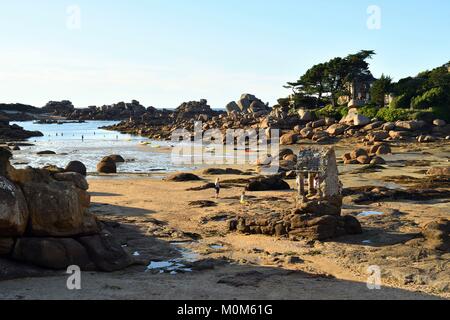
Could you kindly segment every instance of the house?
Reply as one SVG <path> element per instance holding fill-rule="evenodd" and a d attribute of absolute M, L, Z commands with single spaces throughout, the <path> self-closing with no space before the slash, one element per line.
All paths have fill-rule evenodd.
<path fill-rule="evenodd" d="M 349 107 L 360 107 L 365 105 L 370 102 L 371 97 L 370 94 L 370 90 L 373 84 L 377 80 L 371 75 L 373 74 L 369 74 L 357 78 L 353 80 L 353 82 L 348 85 L 348 89 L 350 93 L 348 104 Z"/>

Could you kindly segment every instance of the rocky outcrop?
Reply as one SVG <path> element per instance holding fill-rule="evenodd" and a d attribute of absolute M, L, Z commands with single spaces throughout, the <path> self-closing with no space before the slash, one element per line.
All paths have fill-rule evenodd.
<path fill-rule="evenodd" d="M 18 170 L 12 167 L 8 161 L 12 154 L 7 150 L 0 147 L 0 255 L 22 262 L 46 268 L 59 270 L 64 269 L 71 265 L 78 265 L 83 270 L 90 270 L 113 271 L 122 269 L 132 264 L 133 260 L 129 253 L 122 248 L 107 231 L 102 230 L 102 226 L 89 211 L 90 201 L 90 196 L 87 191 L 89 186 L 84 176 L 75 172 L 65 172 L 61 169 L 55 168 L 51 170 L 27 168 Z"/>
<path fill-rule="evenodd" d="M 42 109 L 43 112 L 46 113 L 58 115 L 64 115 L 71 114 L 75 109 L 75 108 L 71 102 L 67 100 L 62 100 L 64 101 L 49 101 Z"/>
<path fill-rule="evenodd" d="M 17 125 L 16 124 L 12 125 L 9 124 L 10 118 L 0 115 L 0 141 L 13 140 L 25 140 L 34 137 L 39 137 L 44 135 L 40 132 L 36 131 L 28 131 Z"/>
<path fill-rule="evenodd" d="M 425 225 L 423 228 L 422 234 L 426 241 L 426 247 L 430 248 L 430 249 L 442 251 L 450 253 L 450 220 L 444 219 L 439 220 L 431 222 Z"/>
<path fill-rule="evenodd" d="M 304 174 L 300 179 L 306 175 L 309 179 L 308 194 L 299 189 L 299 197 L 298 206 L 291 212 L 286 212 L 266 214 L 243 214 L 229 221 L 229 230 L 249 234 L 261 234 L 280 237 L 287 237 L 293 240 L 326 240 L 342 236 L 362 233 L 362 228 L 358 220 L 352 216 L 340 216 L 343 203 L 342 185 L 339 179 L 335 153 L 333 149 L 326 148 L 322 149 L 307 148 L 299 152 L 296 169 Z M 277 177 L 269 177 L 269 181 L 279 181 Z M 289 156 L 289 152 L 283 151 L 282 156 Z M 259 191 L 259 184 L 255 191 Z"/>

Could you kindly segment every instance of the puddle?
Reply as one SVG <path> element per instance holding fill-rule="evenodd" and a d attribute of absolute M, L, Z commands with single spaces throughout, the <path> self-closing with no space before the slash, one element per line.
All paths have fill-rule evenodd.
<path fill-rule="evenodd" d="M 157 262 L 153 261 L 147 266 L 147 271 L 151 271 L 158 270 L 160 274 L 164 273 L 168 273 L 172 275 L 176 275 L 180 273 L 192 272 L 192 269 L 186 266 L 183 262 L 195 262 L 199 260 L 199 255 L 195 253 L 188 248 L 180 246 L 186 244 L 193 244 L 193 242 L 174 242 L 170 244 L 175 247 L 177 251 L 181 254 L 181 258 L 178 258 L 165 261 L 161 261 Z"/>
<path fill-rule="evenodd" d="M 385 214 L 381 212 L 371 211 L 366 211 L 361 213 L 357 216 L 359 217 L 363 217 L 376 216 L 380 216 Z"/>
<path fill-rule="evenodd" d="M 364 244 L 372 244 L 372 241 L 370 240 L 365 240 L 361 242 Z"/>
<path fill-rule="evenodd" d="M 215 250 L 219 250 L 224 249 L 224 246 L 219 244 L 213 244 L 208 246 L 210 247 L 210 248 Z"/>

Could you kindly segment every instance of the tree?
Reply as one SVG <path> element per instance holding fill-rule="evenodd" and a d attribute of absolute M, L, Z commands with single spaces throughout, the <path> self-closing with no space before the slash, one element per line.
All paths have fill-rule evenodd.
<path fill-rule="evenodd" d="M 385 96 L 390 93 L 392 86 L 392 78 L 383 74 L 382 75 L 379 79 L 374 82 L 372 87 L 371 90 L 371 101 L 379 106 L 384 107 L 385 105 Z"/>
<path fill-rule="evenodd" d="M 324 96 L 330 101 L 333 106 L 336 106 L 338 98 L 343 95 L 349 95 L 349 89 L 347 84 L 359 78 L 363 78 L 371 75 L 368 62 L 366 60 L 371 58 L 376 52 L 369 50 L 364 50 L 355 54 L 351 54 L 344 58 L 338 57 L 330 60 L 324 63 L 318 64 L 307 70 L 305 74 L 301 76 L 297 82 L 289 82 L 286 88 L 292 88 L 294 95 L 309 96 L 316 97 L 319 104 Z"/>

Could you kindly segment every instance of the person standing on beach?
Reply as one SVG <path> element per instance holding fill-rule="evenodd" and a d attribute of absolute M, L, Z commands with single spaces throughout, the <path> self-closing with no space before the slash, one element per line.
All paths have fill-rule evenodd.
<path fill-rule="evenodd" d="M 220 198 L 219 197 L 221 187 L 220 186 L 220 178 L 217 178 L 215 183 L 216 199 Z"/>

